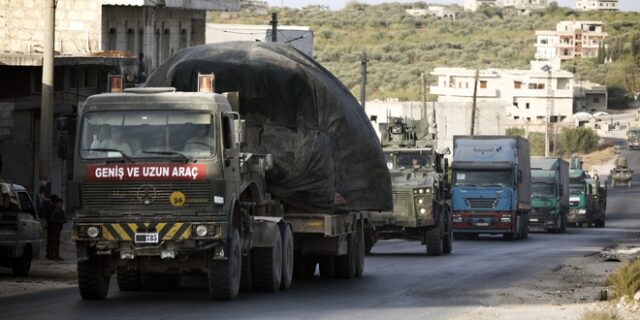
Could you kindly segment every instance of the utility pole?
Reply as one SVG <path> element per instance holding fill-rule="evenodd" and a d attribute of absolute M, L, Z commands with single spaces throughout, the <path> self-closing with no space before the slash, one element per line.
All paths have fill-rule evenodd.
<path fill-rule="evenodd" d="M 50 170 L 52 151 L 52 137 L 54 98 L 54 63 L 55 9 L 57 0 L 48 0 L 45 10 L 44 25 L 44 36 L 42 74 L 42 87 L 40 123 L 39 154 L 39 192 L 44 192 L 47 198 L 51 193 Z"/>
<path fill-rule="evenodd" d="M 366 95 L 367 75 L 367 64 L 368 60 L 367 56 L 366 51 L 363 51 L 361 55 L 361 76 L 360 95 L 361 105 L 364 110 L 365 108 Z"/>
<path fill-rule="evenodd" d="M 545 157 L 549 157 L 549 153 L 550 145 L 549 136 L 550 110 L 553 106 L 552 94 L 553 92 L 551 87 L 552 83 L 551 84 L 552 79 L 551 66 L 545 65 L 542 69 L 547 72 L 547 101 L 545 113 Z"/>
<path fill-rule="evenodd" d="M 421 72 L 420 77 L 421 84 L 420 89 L 422 108 L 421 116 L 423 120 L 427 118 L 426 91 L 425 82 L 425 76 L 423 72 Z"/>
<path fill-rule="evenodd" d="M 270 23 L 272 28 L 271 35 L 271 42 L 277 42 L 277 27 L 278 25 L 277 14 L 278 13 L 274 12 L 272 14 L 272 19 Z"/>
<path fill-rule="evenodd" d="M 477 93 L 479 78 L 479 69 L 476 69 L 475 76 L 474 87 L 473 96 L 472 107 L 471 122 L 471 126 L 470 135 L 473 136 L 475 135 L 475 120 L 476 116 L 477 100 Z"/>

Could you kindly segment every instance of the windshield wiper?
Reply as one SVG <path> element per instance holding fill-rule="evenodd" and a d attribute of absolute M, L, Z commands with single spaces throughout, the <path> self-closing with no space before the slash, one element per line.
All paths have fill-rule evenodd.
<path fill-rule="evenodd" d="M 135 163 L 135 161 L 128 155 L 124 152 L 118 149 L 106 148 L 91 148 L 87 149 L 83 149 L 83 151 L 88 151 L 107 152 L 116 152 L 120 153 L 121 157 L 125 160 L 131 163 Z"/>
<path fill-rule="evenodd" d="M 196 159 L 188 156 L 182 153 L 177 152 L 173 151 L 145 151 L 147 150 L 141 152 L 144 154 L 148 154 L 167 155 L 173 155 L 182 157 L 185 161 L 187 163 L 191 162 L 196 163 L 197 161 Z"/>

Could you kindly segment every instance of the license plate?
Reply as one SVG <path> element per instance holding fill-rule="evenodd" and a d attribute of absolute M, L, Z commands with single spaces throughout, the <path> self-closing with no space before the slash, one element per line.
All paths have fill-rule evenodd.
<path fill-rule="evenodd" d="M 532 218 L 528 220 L 531 222 L 538 222 L 539 220 L 535 218 Z"/>
<path fill-rule="evenodd" d="M 474 224 L 477 226 L 479 226 L 484 227 L 489 226 L 489 223 L 485 222 L 478 222 Z"/>
<path fill-rule="evenodd" d="M 135 243 L 157 243 L 159 242 L 158 233 L 136 233 L 135 236 Z"/>

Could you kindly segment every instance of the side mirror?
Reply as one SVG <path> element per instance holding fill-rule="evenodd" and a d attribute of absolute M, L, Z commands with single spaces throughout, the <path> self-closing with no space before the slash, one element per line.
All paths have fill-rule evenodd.
<path fill-rule="evenodd" d="M 245 132 L 246 120 L 242 119 L 234 119 L 234 133 L 236 142 L 240 145 L 244 144 L 245 140 Z"/>
<path fill-rule="evenodd" d="M 451 154 L 451 151 L 449 147 L 448 147 L 441 149 L 440 153 L 446 155 L 447 155 Z"/>
<path fill-rule="evenodd" d="M 239 107 L 240 101 L 239 92 L 224 92 L 222 95 L 226 97 L 233 111 L 238 112 L 239 112 Z"/>

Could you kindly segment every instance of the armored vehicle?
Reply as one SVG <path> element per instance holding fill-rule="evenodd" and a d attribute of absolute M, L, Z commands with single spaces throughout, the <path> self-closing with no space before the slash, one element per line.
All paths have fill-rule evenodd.
<path fill-rule="evenodd" d="M 371 212 L 370 217 L 371 230 L 367 232 L 367 249 L 369 250 L 377 239 L 385 239 L 398 238 L 421 240 L 426 246 L 427 255 L 438 255 L 447 254 L 452 251 L 452 240 L 448 176 L 448 163 L 443 154 L 435 151 L 435 135 L 430 134 L 427 119 L 415 120 L 403 118 L 390 118 L 388 123 L 380 123 L 381 142 L 392 179 L 393 205 L 393 211 Z"/>
<path fill-rule="evenodd" d="M 625 185 L 630 189 L 632 184 L 633 171 L 628 168 L 627 161 L 626 157 L 618 157 L 616 160 L 616 166 L 612 169 L 610 173 L 611 179 L 611 187 L 615 187 L 619 185 Z"/>
<path fill-rule="evenodd" d="M 28 275 L 32 259 L 38 258 L 42 240 L 42 230 L 38 214 L 31 198 L 25 188 L 19 185 L 14 184 L 9 181 L 0 180 L 0 265 L 7 267 L 12 268 L 14 275 L 23 276 Z"/>

